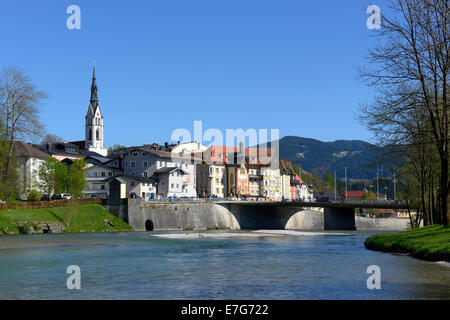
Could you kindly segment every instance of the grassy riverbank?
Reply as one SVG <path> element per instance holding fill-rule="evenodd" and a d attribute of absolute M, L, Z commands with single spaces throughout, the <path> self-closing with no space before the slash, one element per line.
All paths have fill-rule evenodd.
<path fill-rule="evenodd" d="M 395 253 L 408 253 L 417 258 L 432 261 L 450 261 L 450 227 L 446 227 L 439 225 L 435 225 L 401 232 L 381 234 L 374 235 L 368 238 L 364 243 L 366 248 L 371 250 Z"/>
<path fill-rule="evenodd" d="M 132 231 L 131 227 L 121 220 L 113 215 L 100 205 L 96 204 L 86 204 L 88 205 L 66 206 L 49 208 L 27 209 L 0 210 L 0 234 L 42 233 L 46 232 L 50 229 L 53 233 L 63 232 L 67 233 L 90 232 L 104 232 L 127 231 Z"/>

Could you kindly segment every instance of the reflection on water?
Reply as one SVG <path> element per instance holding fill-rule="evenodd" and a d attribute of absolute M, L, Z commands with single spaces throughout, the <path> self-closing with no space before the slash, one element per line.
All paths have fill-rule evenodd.
<path fill-rule="evenodd" d="M 450 268 L 448 264 L 421 261 L 408 256 L 388 254 L 366 250 L 363 245 L 364 240 L 372 232 L 311 232 L 262 230 L 257 232 L 237 231 L 124 233 L 74 234 L 15 236 L 0 237 L 0 299 L 450 299 Z M 65 269 L 70 265 L 78 265 L 81 269 L 81 290 L 67 290 Z M 381 269 L 381 290 L 368 290 L 366 284 L 368 276 L 366 272 L 368 265 L 378 265 Z"/>

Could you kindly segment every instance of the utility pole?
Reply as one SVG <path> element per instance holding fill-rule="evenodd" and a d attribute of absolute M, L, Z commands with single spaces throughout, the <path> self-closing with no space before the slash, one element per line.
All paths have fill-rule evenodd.
<path fill-rule="evenodd" d="M 347 201 L 347 193 L 348 189 L 347 180 L 347 167 L 345 167 L 345 198 Z"/>

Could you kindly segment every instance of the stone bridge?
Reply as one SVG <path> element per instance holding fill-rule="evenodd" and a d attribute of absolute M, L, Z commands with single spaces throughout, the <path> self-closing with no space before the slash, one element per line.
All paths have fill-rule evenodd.
<path fill-rule="evenodd" d="M 324 208 L 324 230 L 356 230 L 355 217 L 355 209 L 367 209 L 371 208 L 380 209 L 405 209 L 409 208 L 405 204 L 388 202 L 315 202 L 311 203 L 293 202 L 266 202 L 244 201 L 218 201 L 217 204 L 228 207 L 231 212 L 235 215 L 240 222 L 241 228 L 258 224 L 257 228 L 276 229 L 284 229 L 291 216 L 307 208 Z"/>
<path fill-rule="evenodd" d="M 115 204 L 109 203 L 104 203 L 105 207 L 114 214 L 128 223 L 136 230 L 168 230 L 217 228 L 230 229 L 307 229 L 342 230 L 356 230 L 355 215 L 355 208 L 364 208 L 407 209 L 406 205 L 397 203 L 381 202 L 354 202 L 334 203 L 330 202 L 320 203 L 280 202 L 232 201 L 183 202 L 179 201 L 171 202 L 148 202 L 137 199 L 123 199 Z M 310 208 L 324 208 L 324 213 L 312 212 Z"/>

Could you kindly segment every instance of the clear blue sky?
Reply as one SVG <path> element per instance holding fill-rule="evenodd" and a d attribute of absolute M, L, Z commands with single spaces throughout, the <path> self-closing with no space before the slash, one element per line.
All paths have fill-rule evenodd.
<path fill-rule="evenodd" d="M 95 59 L 100 103 L 105 120 L 104 145 L 120 144 L 129 145 L 169 141 L 172 130 L 179 128 L 193 129 L 193 120 L 202 120 L 204 128 L 244 128 L 279 128 L 281 136 L 294 135 L 329 141 L 340 139 L 370 140 L 371 134 L 354 119 L 359 103 L 371 101 L 374 91 L 357 80 L 357 70 L 366 63 L 364 59 L 375 40 L 372 36 L 377 31 L 366 28 L 366 8 L 372 1 L 230 0 L 147 0 L 109 1 L 91 0 L 75 1 L 14 0 L 0 2 L 0 66 L 14 66 L 24 69 L 39 88 L 48 92 L 50 96 L 42 107 L 41 117 L 49 132 L 62 136 L 68 141 L 84 139 L 84 118 L 89 104 L 92 64 Z M 66 9 L 71 3 L 81 7 L 81 30 L 67 30 L 66 25 Z"/>

